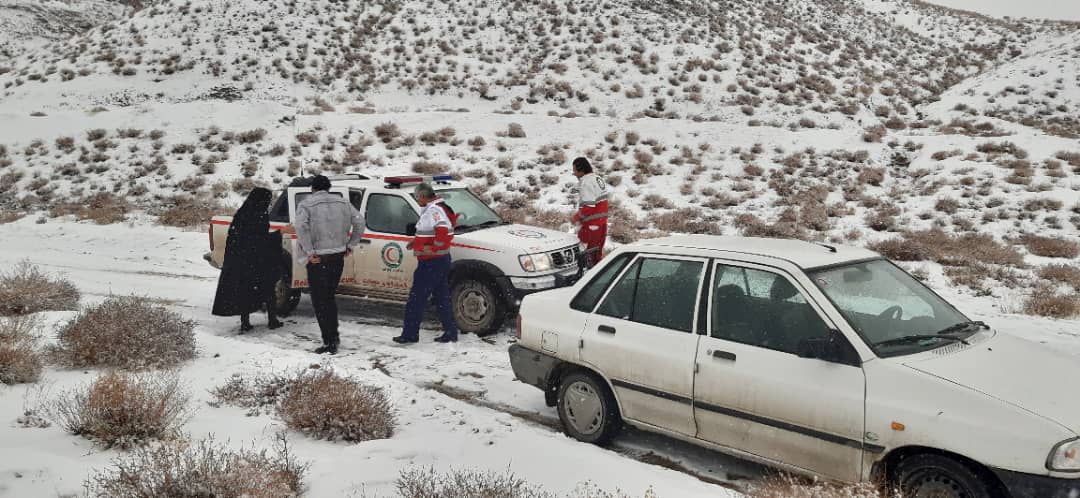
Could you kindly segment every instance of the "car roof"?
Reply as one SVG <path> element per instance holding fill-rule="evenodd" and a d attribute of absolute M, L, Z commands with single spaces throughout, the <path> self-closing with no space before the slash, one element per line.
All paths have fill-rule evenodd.
<path fill-rule="evenodd" d="M 866 249 L 847 246 L 807 242 L 795 239 L 786 239 L 728 236 L 698 235 L 675 235 L 666 237 L 643 240 L 626 247 L 646 247 L 681 248 L 755 255 L 785 260 L 805 270 L 813 269 L 864 260 L 880 258 L 879 254 Z"/>
<path fill-rule="evenodd" d="M 342 174 L 328 177 L 334 187 L 360 188 L 374 190 L 398 190 L 407 192 L 411 192 L 420 182 L 406 183 L 396 186 L 391 186 L 381 177 L 374 178 L 358 174 Z M 464 184 L 454 181 L 438 181 L 431 183 L 433 188 L 437 191 L 455 188 L 466 188 Z M 292 180 L 289 186 L 300 187 L 305 187 L 310 185 L 310 178 L 299 177 Z"/>

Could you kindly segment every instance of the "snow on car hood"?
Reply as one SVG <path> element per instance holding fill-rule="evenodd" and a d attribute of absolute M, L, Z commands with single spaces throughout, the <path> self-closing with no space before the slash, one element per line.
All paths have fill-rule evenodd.
<path fill-rule="evenodd" d="M 547 252 L 572 246 L 578 243 L 576 236 L 561 232 L 537 227 L 515 224 L 487 228 L 455 235 L 454 241 L 509 252 L 532 253 Z"/>
<path fill-rule="evenodd" d="M 1062 388 L 1080 378 L 1080 358 L 1072 357 L 1039 344 L 1007 334 L 997 333 L 993 338 L 974 342 L 970 347 L 957 350 L 954 345 L 918 355 L 918 359 L 903 362 L 908 367 L 975 390 L 1053 421 L 1080 435 L 1080 398 L 1073 390 Z"/>

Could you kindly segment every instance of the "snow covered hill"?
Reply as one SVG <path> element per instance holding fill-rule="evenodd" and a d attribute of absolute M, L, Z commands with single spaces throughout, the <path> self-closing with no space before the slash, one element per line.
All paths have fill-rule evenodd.
<path fill-rule="evenodd" d="M 5 66 L 5 61 L 29 51 L 41 48 L 50 42 L 65 40 L 81 33 L 95 26 L 120 19 L 140 6 L 139 2 L 111 0 L 51 0 L 39 1 L 17 0 L 0 0 L 0 66 Z"/>

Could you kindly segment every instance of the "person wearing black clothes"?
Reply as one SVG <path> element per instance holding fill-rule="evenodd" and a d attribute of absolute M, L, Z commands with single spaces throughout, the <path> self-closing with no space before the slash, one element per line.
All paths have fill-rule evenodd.
<path fill-rule="evenodd" d="M 241 333 L 251 330 L 250 315 L 265 305 L 268 317 L 268 328 L 275 329 L 282 325 L 276 316 L 274 305 L 274 288 L 279 277 L 282 266 L 280 259 L 282 241 L 280 231 L 270 232 L 268 212 L 272 196 L 271 192 L 264 188 L 255 188 L 250 193 L 231 221 L 228 231 L 223 262 L 213 306 L 212 313 L 218 316 L 241 316 Z"/>

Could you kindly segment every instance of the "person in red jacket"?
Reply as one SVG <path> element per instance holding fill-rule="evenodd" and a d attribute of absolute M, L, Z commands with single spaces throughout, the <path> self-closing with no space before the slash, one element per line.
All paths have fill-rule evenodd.
<path fill-rule="evenodd" d="M 589 263 L 594 266 L 603 256 L 603 250 L 606 239 L 608 210 L 608 193 L 606 181 L 594 173 L 592 166 L 586 158 L 579 157 L 573 160 L 573 175 L 579 179 L 577 210 L 573 217 L 573 222 L 580 225 L 578 236 L 580 243 L 585 245 L 586 252 L 591 249 L 595 252 L 589 257 Z"/>
<path fill-rule="evenodd" d="M 419 328 L 427 302 L 434 295 L 444 333 L 434 341 L 442 343 L 458 341 L 458 332 L 453 314 L 449 285 L 449 275 L 451 264 L 450 248 L 453 239 L 457 216 L 435 193 L 430 184 L 421 182 L 414 190 L 414 196 L 422 208 L 414 239 L 406 247 L 412 249 L 418 261 L 406 307 L 402 335 L 393 338 L 394 342 L 403 344 L 419 342 Z"/>

